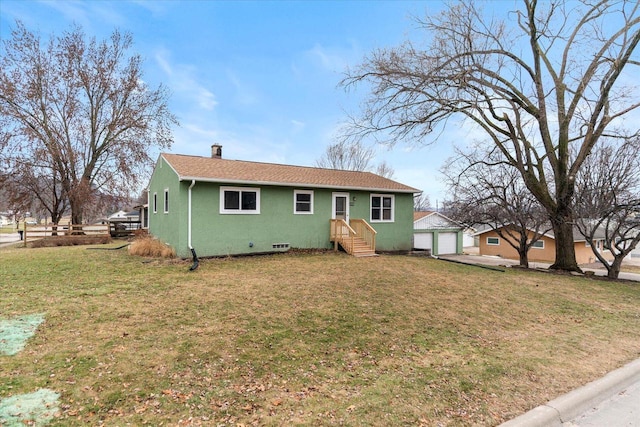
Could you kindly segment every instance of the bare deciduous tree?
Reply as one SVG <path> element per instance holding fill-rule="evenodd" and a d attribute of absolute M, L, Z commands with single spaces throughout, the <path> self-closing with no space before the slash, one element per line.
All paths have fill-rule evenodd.
<path fill-rule="evenodd" d="M 377 174 L 391 179 L 394 174 L 394 169 L 385 161 L 374 167 L 371 163 L 375 156 L 375 150 L 371 147 L 367 147 L 360 141 L 341 141 L 328 146 L 324 154 L 316 162 L 317 167 L 343 170 L 364 171 L 373 171 Z"/>
<path fill-rule="evenodd" d="M 527 187 L 547 211 L 556 239 L 556 257 L 552 269 L 579 270 L 575 257 L 572 228 L 575 178 L 594 146 L 603 135 L 626 138 L 638 132 L 638 128 L 624 129 L 620 119 L 640 106 L 640 99 L 631 84 L 637 75 L 639 62 L 636 48 L 640 40 L 640 4 L 636 1 L 539 2 L 535 0 L 523 0 L 520 8 L 501 16 L 498 7 L 490 16 L 474 1 L 456 2 L 439 14 L 418 22 L 431 36 L 431 43 L 424 49 L 408 41 L 398 47 L 376 50 L 367 57 L 359 67 L 349 72 L 342 85 L 349 88 L 365 82 L 371 85 L 371 95 L 362 110 L 362 116 L 354 118 L 351 128 L 345 137 L 358 139 L 372 135 L 387 142 L 410 141 L 428 142 L 432 133 L 440 134 L 453 118 L 458 118 L 472 122 L 518 171 Z"/>
<path fill-rule="evenodd" d="M 337 143 L 329 145 L 321 158 L 316 161 L 317 167 L 343 170 L 366 171 L 371 167 L 371 161 L 375 156 L 375 152 L 371 147 L 367 147 L 361 142 L 350 143 L 342 141 Z"/>
<path fill-rule="evenodd" d="M 375 168 L 374 172 L 378 175 L 382 176 L 386 178 L 393 179 L 395 172 L 395 170 L 385 161 L 380 162 Z"/>
<path fill-rule="evenodd" d="M 618 278 L 623 259 L 640 243 L 640 139 L 635 138 L 620 146 L 611 143 L 607 140 L 602 140 L 599 149 L 589 156 L 576 179 L 576 226 L 591 246 L 595 256 L 607 269 L 609 278 Z M 605 235 L 603 249 L 609 252 L 614 260 L 609 260 L 596 244 L 601 234 Z"/>
<path fill-rule="evenodd" d="M 430 211 L 431 207 L 429 196 L 423 193 L 420 193 L 414 196 L 414 211 L 419 212 Z"/>
<path fill-rule="evenodd" d="M 457 156 L 450 158 L 441 169 L 451 197 L 447 203 L 450 216 L 460 222 L 474 226 L 481 225 L 490 227 L 506 242 L 518 252 L 520 266 L 529 267 L 528 253 L 532 246 L 546 233 L 550 231 L 549 223 L 543 208 L 525 186 L 517 170 L 505 162 L 499 151 L 481 154 L 474 152 L 470 154 L 458 151 Z"/>
<path fill-rule="evenodd" d="M 177 122 L 167 107 L 168 92 L 163 86 L 153 90 L 144 83 L 139 55 L 128 56 L 133 41 L 130 34 L 114 31 L 109 40 L 97 41 L 93 38 L 87 40 L 79 26 L 45 42 L 18 21 L 10 38 L 3 41 L 0 62 L 0 114 L 3 118 L 3 158 L 13 168 L 41 170 L 50 169 L 49 180 L 58 180 L 64 198 L 70 205 L 73 223 L 82 223 L 83 214 L 97 192 L 106 191 L 116 194 L 129 193 L 139 185 L 139 180 L 152 162 L 149 151 L 152 146 L 169 147 L 172 141 L 171 126 Z"/>

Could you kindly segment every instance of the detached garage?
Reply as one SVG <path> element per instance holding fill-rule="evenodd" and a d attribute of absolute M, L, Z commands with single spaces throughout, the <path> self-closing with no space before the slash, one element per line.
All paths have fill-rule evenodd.
<path fill-rule="evenodd" d="M 432 255 L 459 254 L 463 253 L 463 231 L 464 227 L 459 223 L 450 219 L 443 215 L 436 212 L 414 212 L 414 243 L 413 247 L 418 250 L 430 250 Z"/>

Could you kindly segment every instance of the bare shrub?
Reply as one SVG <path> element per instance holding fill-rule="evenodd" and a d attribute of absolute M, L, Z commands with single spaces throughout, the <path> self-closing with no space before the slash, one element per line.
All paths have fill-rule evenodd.
<path fill-rule="evenodd" d="M 140 235 L 132 242 L 128 249 L 130 254 L 139 256 L 148 257 L 175 258 L 176 254 L 174 249 L 149 235 Z"/>

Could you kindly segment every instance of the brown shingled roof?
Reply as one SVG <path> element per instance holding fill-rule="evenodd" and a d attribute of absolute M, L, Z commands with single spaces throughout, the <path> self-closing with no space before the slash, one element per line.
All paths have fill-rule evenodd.
<path fill-rule="evenodd" d="M 231 160 L 215 158 L 163 153 L 161 155 L 165 160 L 175 171 L 181 180 L 190 180 L 242 184 L 252 184 L 298 186 L 313 188 L 356 189 L 412 193 L 421 192 L 419 190 L 369 172 L 348 171 L 276 164 Z"/>

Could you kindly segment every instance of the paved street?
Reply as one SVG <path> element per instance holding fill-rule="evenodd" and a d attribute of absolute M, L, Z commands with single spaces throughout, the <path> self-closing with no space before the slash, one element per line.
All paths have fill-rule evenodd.
<path fill-rule="evenodd" d="M 0 233 L 0 247 L 6 246 L 14 243 L 19 241 L 19 235 L 16 231 L 16 233 Z"/>
<path fill-rule="evenodd" d="M 637 382 L 632 385 L 599 404 L 594 408 L 568 422 L 562 423 L 563 427 L 600 427 L 604 426 L 611 427 L 640 427 L 640 382 Z"/>

